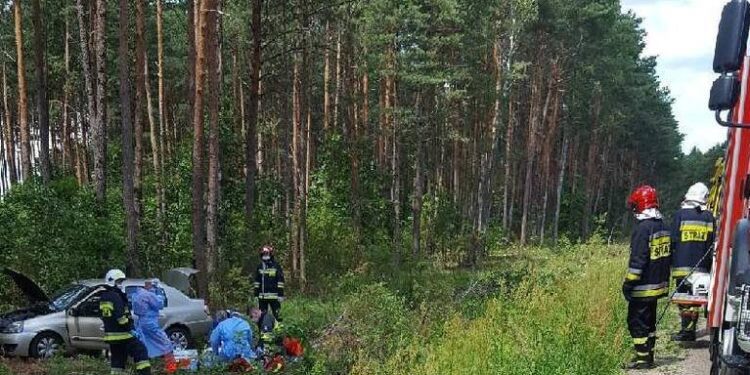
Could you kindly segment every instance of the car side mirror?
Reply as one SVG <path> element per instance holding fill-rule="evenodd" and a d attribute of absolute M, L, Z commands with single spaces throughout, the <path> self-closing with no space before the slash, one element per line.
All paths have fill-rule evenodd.
<path fill-rule="evenodd" d="M 739 82 L 734 75 L 724 74 L 715 80 L 711 88 L 709 102 L 709 109 L 713 111 L 723 111 L 730 110 L 734 107 L 738 97 L 740 87 Z"/>
<path fill-rule="evenodd" d="M 738 71 L 741 68 L 746 49 L 750 24 L 750 17 L 747 0 L 733 0 L 725 5 L 723 9 L 716 41 L 713 68 L 716 73 L 729 73 Z"/>

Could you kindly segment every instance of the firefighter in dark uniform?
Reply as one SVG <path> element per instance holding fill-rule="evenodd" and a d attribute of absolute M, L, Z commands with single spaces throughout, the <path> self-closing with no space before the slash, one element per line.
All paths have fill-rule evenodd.
<path fill-rule="evenodd" d="M 623 293 L 628 303 L 627 323 L 636 352 L 635 359 L 626 367 L 634 369 L 643 369 L 652 368 L 654 363 L 654 350 L 656 339 L 657 300 L 668 294 L 671 259 L 670 232 L 664 222 L 658 209 L 659 205 L 656 191 L 653 187 L 645 185 L 637 188 L 629 197 L 628 204 L 633 211 L 638 222 L 631 237 L 629 267 L 623 285 Z"/>
<path fill-rule="evenodd" d="M 127 358 L 132 357 L 138 375 L 151 375 L 150 364 L 146 348 L 132 333 L 134 328 L 128 305 L 127 297 L 120 287 L 126 276 L 121 270 L 115 269 L 108 271 L 105 278 L 107 286 L 100 299 L 101 318 L 104 324 L 104 340 L 109 344 L 111 359 L 111 374 L 125 373 Z"/>
<path fill-rule="evenodd" d="M 269 245 L 265 245 L 260 249 L 261 261 L 256 270 L 254 284 L 254 293 L 258 300 L 258 304 L 260 309 L 264 314 L 268 312 L 269 307 L 273 311 L 273 315 L 278 322 L 282 322 L 280 312 L 281 308 L 281 304 L 284 300 L 284 275 L 280 264 L 275 261 L 273 254 L 274 249 Z"/>
<path fill-rule="evenodd" d="M 711 264 L 711 257 L 707 255 L 713 245 L 714 237 L 715 220 L 711 212 L 707 209 L 706 204 L 709 191 L 705 184 L 697 183 L 690 187 L 680 208 L 675 214 L 672 229 L 672 243 L 674 248 L 672 276 L 675 280 L 675 285 L 679 287 L 676 292 L 685 293 L 691 293 L 690 286 L 686 284 L 680 286 L 685 278 L 692 272 L 710 272 Z M 681 328 L 680 332 L 672 336 L 673 341 L 696 341 L 696 327 L 700 312 L 699 306 L 680 305 Z"/>

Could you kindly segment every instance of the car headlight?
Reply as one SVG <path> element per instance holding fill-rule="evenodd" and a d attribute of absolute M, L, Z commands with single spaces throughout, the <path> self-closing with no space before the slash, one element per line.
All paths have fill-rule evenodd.
<path fill-rule="evenodd" d="M 18 322 L 14 322 L 2 329 L 1 333 L 12 334 L 19 333 L 23 332 L 24 325 L 24 321 L 16 321 Z"/>

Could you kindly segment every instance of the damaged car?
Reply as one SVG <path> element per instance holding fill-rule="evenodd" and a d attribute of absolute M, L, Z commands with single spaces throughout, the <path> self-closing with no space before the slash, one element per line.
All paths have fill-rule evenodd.
<path fill-rule="evenodd" d="M 103 324 L 100 318 L 99 300 L 106 287 L 100 279 L 77 281 L 63 288 L 56 293 L 49 295 L 31 279 L 18 272 L 5 268 L 0 272 L 12 280 L 28 301 L 28 306 L 14 311 L 0 314 L 0 354 L 11 356 L 47 358 L 64 353 L 86 352 L 95 353 L 108 348 L 103 339 Z M 212 326 L 212 321 L 207 307 L 203 300 L 187 297 L 185 292 L 161 282 L 155 291 L 165 298 L 165 307 L 160 313 L 159 321 L 176 349 L 185 349 L 194 347 L 196 339 L 206 337 Z M 144 279 L 127 279 L 123 284 L 124 289 L 129 298 L 136 289 L 144 285 Z M 190 286 L 190 281 L 181 280 L 171 271 L 170 279 L 182 286 Z M 181 271 L 178 274 L 188 278 L 195 273 Z"/>

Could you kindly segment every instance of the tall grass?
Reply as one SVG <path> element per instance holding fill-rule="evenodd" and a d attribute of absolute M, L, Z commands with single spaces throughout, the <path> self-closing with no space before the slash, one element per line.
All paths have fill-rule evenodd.
<path fill-rule="evenodd" d="M 543 256 L 538 260 L 543 265 L 530 271 L 529 276 L 510 292 L 488 301 L 484 315 L 469 321 L 456 312 L 446 321 L 442 337 L 425 342 L 423 337 L 415 336 L 410 344 L 384 363 L 377 365 L 369 361 L 361 361 L 353 367 L 352 373 L 469 374 L 592 374 L 618 374 L 621 363 L 628 352 L 629 341 L 625 330 L 625 305 L 620 290 L 626 249 L 622 247 L 607 247 L 599 245 L 575 246 L 564 254 Z"/>

